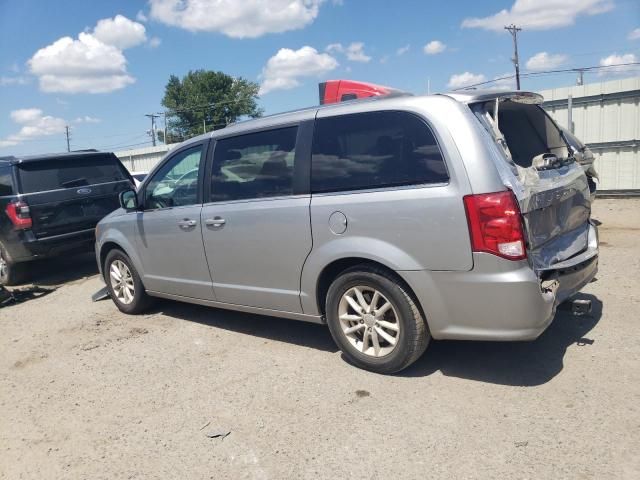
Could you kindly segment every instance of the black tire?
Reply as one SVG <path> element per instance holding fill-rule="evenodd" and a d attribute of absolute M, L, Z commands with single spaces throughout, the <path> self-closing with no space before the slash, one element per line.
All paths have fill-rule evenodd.
<path fill-rule="evenodd" d="M 2 245 L 0 245 L 0 285 L 11 286 L 18 285 L 25 282 L 27 278 L 27 271 L 25 263 L 16 263 L 11 261 Z"/>
<path fill-rule="evenodd" d="M 138 314 L 143 313 L 153 304 L 153 298 L 146 293 L 144 286 L 138 273 L 128 256 L 122 251 L 118 249 L 113 249 L 107 254 L 103 268 L 104 278 L 111 298 L 119 310 L 128 314 Z M 113 263 L 118 260 L 125 264 L 130 272 L 134 287 L 133 300 L 129 303 L 125 303 L 119 299 L 114 290 L 110 275 L 110 270 Z"/>
<path fill-rule="evenodd" d="M 365 265 L 351 268 L 342 273 L 331 285 L 328 291 L 326 301 L 326 318 L 333 339 L 350 362 L 356 366 L 367 370 L 385 374 L 399 372 L 413 363 L 423 354 L 427 347 L 431 337 L 425 320 L 411 292 L 401 281 L 382 269 Z M 387 355 L 376 357 L 361 352 L 349 341 L 341 326 L 338 316 L 339 303 L 343 295 L 350 289 L 359 285 L 369 287 L 378 290 L 393 306 L 397 314 L 400 327 L 395 348 Z"/>

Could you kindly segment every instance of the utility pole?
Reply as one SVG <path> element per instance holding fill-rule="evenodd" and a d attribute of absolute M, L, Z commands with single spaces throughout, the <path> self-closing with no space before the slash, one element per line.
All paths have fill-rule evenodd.
<path fill-rule="evenodd" d="M 509 31 L 512 36 L 514 45 L 514 57 L 512 58 L 515 68 L 516 78 L 516 82 L 517 90 L 520 90 L 520 81 L 519 62 L 518 49 L 517 38 L 518 32 L 522 30 L 522 29 L 518 27 L 514 24 L 503 27 L 508 31 Z"/>
<path fill-rule="evenodd" d="M 65 131 L 67 147 L 67 152 L 70 152 L 70 134 L 69 127 L 67 124 L 65 127 Z"/>
<path fill-rule="evenodd" d="M 164 114 L 164 142 L 166 146 L 168 144 L 167 137 L 167 113 L 165 109 Z"/>
<path fill-rule="evenodd" d="M 584 84 L 584 69 L 577 69 L 578 75 L 576 82 L 578 86 L 580 86 Z"/>
<path fill-rule="evenodd" d="M 153 114 L 154 113 L 150 114 L 145 114 L 145 116 L 150 118 L 151 120 L 151 132 L 150 134 L 152 138 L 152 144 L 155 148 L 156 144 L 156 140 L 155 123 L 155 118 L 159 118 L 159 115 Z"/>

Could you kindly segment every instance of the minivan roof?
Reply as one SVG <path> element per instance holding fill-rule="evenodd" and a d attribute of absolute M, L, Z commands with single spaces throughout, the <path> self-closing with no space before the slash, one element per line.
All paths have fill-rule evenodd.
<path fill-rule="evenodd" d="M 36 162 L 57 159 L 85 158 L 97 156 L 112 155 L 114 154 L 111 152 L 100 152 L 96 150 L 90 151 L 82 151 L 44 154 L 37 155 L 17 156 L 8 156 L 0 157 L 0 165 L 5 164 L 13 165 L 18 164 Z"/>
<path fill-rule="evenodd" d="M 443 93 L 439 94 L 413 96 L 413 95 L 400 96 L 396 95 L 386 96 L 376 96 L 322 105 L 318 105 L 274 114 L 254 119 L 245 120 L 231 124 L 227 127 L 203 134 L 185 141 L 184 145 L 210 138 L 242 133 L 253 129 L 266 128 L 279 124 L 284 124 L 288 121 L 294 122 L 314 118 L 317 111 L 335 109 L 341 109 L 347 106 L 356 106 L 371 102 L 379 102 L 383 104 L 397 101 L 399 97 L 419 100 L 424 98 L 440 96 L 446 96 L 462 103 L 472 103 L 488 101 L 498 98 L 507 98 L 526 103 L 540 103 L 544 98 L 540 95 L 530 91 L 504 90 L 493 89 L 495 90 L 469 90 Z"/>

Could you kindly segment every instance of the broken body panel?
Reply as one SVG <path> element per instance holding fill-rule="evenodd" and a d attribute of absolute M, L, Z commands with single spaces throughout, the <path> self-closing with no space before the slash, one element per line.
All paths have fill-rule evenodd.
<path fill-rule="evenodd" d="M 562 131 L 540 107 L 542 97 L 536 94 L 524 92 L 513 92 L 501 93 L 494 92 L 469 98 L 467 103 L 486 131 L 493 139 L 493 160 L 504 185 L 514 193 L 522 215 L 527 244 L 528 260 L 541 281 L 542 288 L 557 294 L 557 302 L 566 299 L 558 280 L 566 271 L 597 261 L 598 249 L 597 229 L 590 219 L 591 207 L 591 194 L 584 170 L 575 160 L 574 152 L 564 136 Z M 501 109 L 510 114 L 501 114 Z"/>

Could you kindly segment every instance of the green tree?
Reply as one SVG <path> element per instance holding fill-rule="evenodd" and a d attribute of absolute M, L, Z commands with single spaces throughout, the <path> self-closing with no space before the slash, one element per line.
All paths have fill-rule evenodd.
<path fill-rule="evenodd" d="M 255 118 L 262 115 L 262 111 L 257 104 L 259 85 L 243 78 L 235 78 L 222 72 L 197 70 L 191 71 L 181 79 L 172 74 L 165 88 L 165 94 L 162 100 L 162 104 L 167 110 L 167 143 L 181 141 L 208 131 L 219 129 L 243 117 Z"/>

